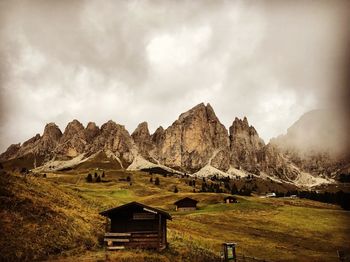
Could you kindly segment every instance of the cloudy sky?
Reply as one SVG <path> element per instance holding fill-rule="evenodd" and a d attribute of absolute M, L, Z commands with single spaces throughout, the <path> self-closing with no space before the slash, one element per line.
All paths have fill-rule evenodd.
<path fill-rule="evenodd" d="M 344 97 L 347 83 L 344 78 L 348 65 L 350 1 L 148 1 L 0 1 L 0 88 L 1 108 L 0 151 L 5 150 L 9 144 L 21 142 L 43 131 L 45 123 L 54 122 L 63 130 L 68 122 L 76 118 L 86 125 L 90 120 L 100 125 L 110 119 L 124 125 L 131 133 L 140 121 L 148 121 L 151 133 L 160 125 L 167 127 L 183 112 L 201 102 L 210 103 L 227 129 L 235 117 L 247 116 L 250 123 L 254 125 L 265 141 L 282 133 L 305 112 L 318 108 L 334 107 L 342 102 L 339 98 Z"/>

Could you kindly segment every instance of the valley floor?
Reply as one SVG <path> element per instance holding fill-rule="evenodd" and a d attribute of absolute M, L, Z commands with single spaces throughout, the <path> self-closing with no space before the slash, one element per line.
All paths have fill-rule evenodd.
<path fill-rule="evenodd" d="M 28 179 L 26 183 L 32 188 L 36 185 L 48 187 L 54 186 L 56 190 L 75 198 L 71 201 L 82 201 L 77 204 L 84 213 L 80 213 L 85 232 L 78 232 L 82 235 L 89 235 L 90 246 L 87 248 L 85 244 L 60 246 L 58 250 L 37 254 L 37 258 L 60 261 L 216 261 L 220 261 L 219 255 L 222 242 L 237 242 L 237 254 L 258 258 L 267 261 L 338 261 L 337 250 L 344 250 L 350 253 L 350 211 L 344 211 L 336 206 L 302 199 L 245 197 L 237 196 L 239 203 L 231 204 L 224 204 L 223 199 L 227 194 L 207 193 L 193 193 L 193 188 L 198 192 L 200 185 L 199 178 L 196 187 L 189 186 L 188 179 L 169 176 L 153 175 L 142 172 L 130 172 L 114 170 L 107 170 L 104 180 L 110 182 L 94 183 L 88 183 L 84 180 L 88 172 L 84 171 L 55 174 L 47 174 L 47 178 L 36 178 Z M 168 236 L 169 248 L 161 253 L 140 250 L 134 251 L 130 250 L 113 252 L 105 252 L 99 241 L 102 237 L 104 229 L 103 221 L 95 214 L 105 209 L 130 202 L 138 201 L 151 206 L 162 208 L 170 212 L 173 218 L 168 224 Z M 199 210 L 188 212 L 175 212 L 173 203 L 186 195 L 199 201 Z M 38 218 L 29 221 L 28 217 L 22 226 L 26 226 L 30 223 L 32 227 L 40 225 Z M 0 212 L 2 220 L 13 213 L 12 209 Z M 34 241 L 41 236 L 34 233 L 25 239 Z M 154 181 L 157 176 L 161 182 L 158 186 L 150 182 L 151 175 Z M 79 214 L 70 212 L 65 214 L 70 216 L 73 221 Z M 57 228 L 56 224 L 47 225 L 46 230 Z M 178 187 L 179 193 L 174 193 L 174 186 Z M 71 237 L 72 241 L 80 236 L 76 235 Z M 11 234 L 11 229 L 7 228 L 7 234 Z M 21 249 L 20 245 L 11 247 Z M 9 241 L 15 241 L 9 237 Z"/>

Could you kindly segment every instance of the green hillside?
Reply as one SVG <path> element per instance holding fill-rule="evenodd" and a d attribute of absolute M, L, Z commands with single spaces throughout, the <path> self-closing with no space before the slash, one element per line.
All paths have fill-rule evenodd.
<path fill-rule="evenodd" d="M 269 261 L 337 261 L 337 249 L 345 250 L 350 247 L 350 212 L 342 210 L 337 206 L 306 200 L 282 198 L 272 199 L 237 196 L 239 203 L 233 204 L 223 204 L 223 198 L 228 194 L 208 193 L 198 193 L 201 186 L 201 180 L 197 178 L 196 187 L 189 186 L 189 179 L 185 178 L 119 170 L 104 170 L 105 176 L 102 183 L 87 183 L 85 179 L 88 173 L 101 175 L 101 171 L 92 169 L 56 173 L 47 173 L 45 178 L 41 176 L 24 178 L 20 175 L 1 176 L 1 186 L 6 189 L 1 206 L 1 218 L 4 223 L 6 239 L 1 241 L 2 250 L 6 249 L 6 257 L 20 257 L 29 260 L 33 258 L 44 258 L 50 255 L 50 260 L 69 261 L 83 260 L 98 261 L 104 260 L 119 261 L 218 261 L 222 243 L 226 241 L 238 243 L 237 251 L 239 255 L 255 257 Z M 97 215 L 99 211 L 130 202 L 137 201 L 169 211 L 174 219 L 168 223 L 168 235 L 169 249 L 160 253 L 148 251 L 130 251 L 105 252 L 99 240 L 103 234 L 104 220 Z M 199 201 L 199 209 L 191 212 L 175 212 L 173 203 L 186 195 Z M 157 176 L 160 181 L 159 185 L 153 184 Z M 180 192 L 174 194 L 175 185 Z M 21 236 L 23 241 L 18 242 Z"/>

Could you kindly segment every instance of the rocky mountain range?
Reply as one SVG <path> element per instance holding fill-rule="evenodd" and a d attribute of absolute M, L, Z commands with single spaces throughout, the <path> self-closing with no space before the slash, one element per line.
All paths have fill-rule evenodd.
<path fill-rule="evenodd" d="M 38 134 L 22 144 L 11 145 L 0 157 L 1 162 L 22 158 L 32 159 L 33 168 L 44 168 L 57 169 L 61 167 L 63 162 L 73 166 L 95 156 L 103 151 L 107 157 L 118 161 L 123 168 L 134 168 L 138 169 L 159 166 L 165 167 L 178 172 L 201 175 L 242 175 L 249 174 L 287 182 L 296 183 L 307 175 L 309 179 L 317 179 L 318 173 L 312 172 L 300 155 L 297 162 L 295 155 L 290 154 L 289 146 L 284 147 L 286 139 L 281 137 L 268 144 L 264 143 L 253 126 L 249 125 L 247 118 L 240 119 L 235 118 L 228 131 L 220 121 L 210 105 L 201 103 L 183 114 L 168 128 L 159 127 L 152 135 L 149 131 L 147 122 L 140 123 L 131 135 L 124 127 L 110 120 L 99 128 L 96 124 L 91 122 L 85 127 L 78 120 L 74 120 L 68 124 L 63 133 L 54 123 L 47 124 L 42 135 Z M 346 165 L 346 160 L 342 166 L 338 165 L 338 169 Z M 338 171 L 333 168 L 331 173 Z M 327 174 L 329 178 L 331 174 Z"/>

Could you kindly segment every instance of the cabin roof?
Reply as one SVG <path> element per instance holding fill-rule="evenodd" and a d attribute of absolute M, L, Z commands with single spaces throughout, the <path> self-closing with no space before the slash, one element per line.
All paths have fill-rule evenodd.
<path fill-rule="evenodd" d="M 174 203 L 174 205 L 177 205 L 187 201 L 192 202 L 195 204 L 199 203 L 198 202 L 197 200 L 187 197 L 184 198 L 179 200 Z"/>
<path fill-rule="evenodd" d="M 167 212 L 163 210 L 157 208 L 151 207 L 141 203 L 137 202 L 134 201 L 127 204 L 116 207 L 100 212 L 99 214 L 103 216 L 110 217 L 110 214 L 115 213 L 121 211 L 126 208 L 133 207 L 131 206 L 140 207 L 142 208 L 146 211 L 158 213 L 165 216 L 166 218 L 171 220 L 172 219 L 171 215 Z"/>

